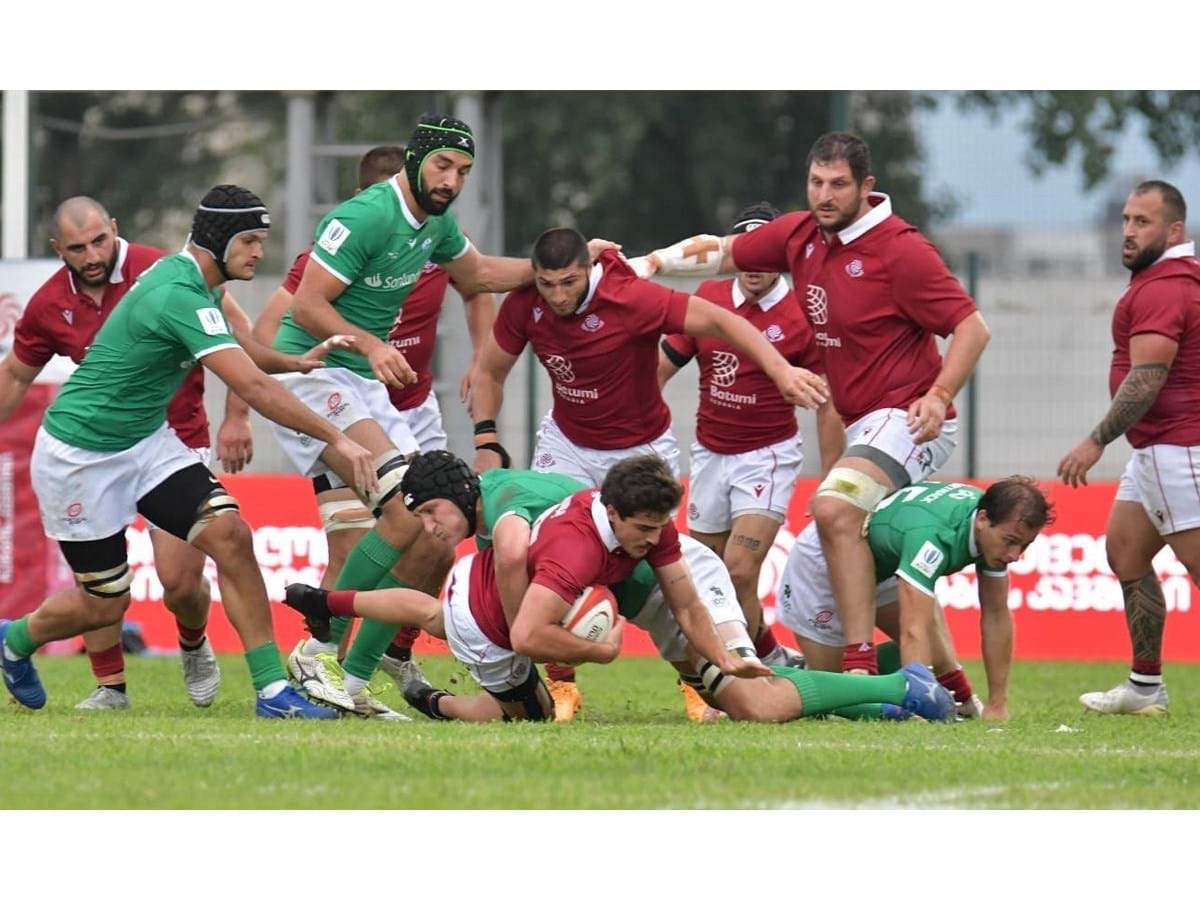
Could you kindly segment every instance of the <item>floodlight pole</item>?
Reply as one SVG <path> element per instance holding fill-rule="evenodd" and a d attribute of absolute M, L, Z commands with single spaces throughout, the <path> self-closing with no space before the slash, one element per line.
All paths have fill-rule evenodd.
<path fill-rule="evenodd" d="M 315 91 L 294 91 L 287 93 L 287 126 L 285 224 L 285 258 L 288 262 L 311 243 L 313 226 L 314 148 L 316 129 L 316 112 Z"/>

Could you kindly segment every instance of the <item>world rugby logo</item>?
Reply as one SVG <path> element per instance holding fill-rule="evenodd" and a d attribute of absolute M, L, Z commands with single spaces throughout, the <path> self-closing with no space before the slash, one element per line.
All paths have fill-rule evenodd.
<path fill-rule="evenodd" d="M 543 356 L 543 364 L 552 376 L 561 383 L 572 383 L 575 379 L 571 363 L 563 357 L 559 355 Z"/>
<path fill-rule="evenodd" d="M 821 286 L 808 284 L 806 294 L 807 312 L 812 324 L 820 326 L 827 324 L 828 303 L 826 291 Z"/>
<path fill-rule="evenodd" d="M 722 351 L 715 351 L 713 355 L 712 374 L 712 383 L 721 387 L 729 387 L 734 383 L 739 365 L 739 358 L 733 353 Z"/>

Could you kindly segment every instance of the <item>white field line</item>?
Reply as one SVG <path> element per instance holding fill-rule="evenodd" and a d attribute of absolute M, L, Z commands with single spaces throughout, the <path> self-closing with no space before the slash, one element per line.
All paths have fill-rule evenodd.
<path fill-rule="evenodd" d="M 1007 785 L 983 785 L 901 794 L 889 794 L 872 797 L 847 799 L 827 798 L 816 798 L 812 800 L 765 804 L 756 808 L 798 810 L 861 809 L 950 809 L 970 806 L 972 801 L 985 801 L 1005 795 L 1018 789 L 1033 790 L 1054 790 L 1063 786 L 1059 783 L 1014 784 Z"/>

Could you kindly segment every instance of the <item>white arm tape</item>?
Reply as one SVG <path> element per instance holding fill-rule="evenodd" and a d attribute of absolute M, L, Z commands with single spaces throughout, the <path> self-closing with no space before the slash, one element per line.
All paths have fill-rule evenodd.
<path fill-rule="evenodd" d="M 711 276 L 719 274 L 724 254 L 721 237 L 705 234 L 686 239 L 666 248 L 654 251 L 653 255 L 659 263 L 658 274 L 686 276 Z"/>

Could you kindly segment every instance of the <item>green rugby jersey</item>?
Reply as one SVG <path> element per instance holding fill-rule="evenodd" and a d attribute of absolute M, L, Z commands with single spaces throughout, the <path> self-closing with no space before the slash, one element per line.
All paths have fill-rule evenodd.
<path fill-rule="evenodd" d="M 565 475 L 506 469 L 492 469 L 483 473 L 480 478 L 483 513 L 476 535 L 476 545 L 482 550 L 491 544 L 496 523 L 505 515 L 517 515 L 531 525 L 541 515 L 564 499 L 588 487 Z M 618 602 L 619 612 L 627 618 L 636 616 L 657 584 L 655 573 L 647 562 L 643 561 L 637 565 L 629 578 L 610 588 Z"/>
<path fill-rule="evenodd" d="M 166 420 L 167 407 L 196 362 L 210 352 L 238 346 L 220 307 L 221 287 L 209 289 L 195 259 L 186 251 L 160 259 L 143 272 L 98 331 L 82 362 L 66 382 L 45 414 L 42 426 L 56 439 L 83 449 L 111 452 L 124 451 L 155 432 Z"/>
<path fill-rule="evenodd" d="M 417 222 L 405 203 L 396 177 L 375 185 L 338 205 L 319 224 L 310 258 L 347 286 L 333 304 L 344 319 L 385 341 L 403 304 L 414 287 L 427 261 L 445 263 L 463 256 L 470 246 L 451 211 Z M 300 356 L 320 342 L 296 323 L 290 309 L 283 318 L 273 346 L 279 351 Z M 348 350 L 334 350 L 325 358 L 326 366 L 346 368 L 365 378 L 375 379 L 366 357 Z"/>
<path fill-rule="evenodd" d="M 980 574 L 1003 575 L 1006 571 L 985 569 L 974 536 L 974 525 L 977 507 L 983 492 L 980 488 L 957 483 L 919 482 L 901 489 L 883 500 L 869 516 L 867 527 L 867 540 L 874 558 L 878 582 L 895 574 L 926 594 L 933 595 L 935 582 L 943 575 L 959 571 L 972 563 L 977 565 Z"/>

